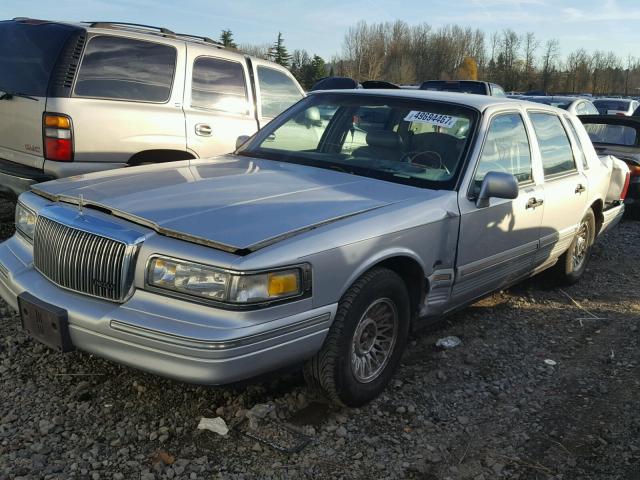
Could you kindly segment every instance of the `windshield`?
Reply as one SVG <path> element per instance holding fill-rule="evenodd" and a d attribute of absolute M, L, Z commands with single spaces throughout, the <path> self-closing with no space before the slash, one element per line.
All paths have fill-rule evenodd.
<path fill-rule="evenodd" d="M 75 28 L 69 26 L 52 23 L 27 23 L 12 21 L 1 21 L 0 26 L 0 90 L 10 92 L 42 97 L 46 96 L 50 76 L 60 51 L 66 40 Z"/>
<path fill-rule="evenodd" d="M 401 183 L 432 188 L 452 189 L 461 168 L 479 113 L 471 108 L 453 104 L 405 98 L 354 94 L 324 93 L 309 96 L 261 130 L 254 139 L 239 150 L 239 154 L 336 170 Z"/>
<path fill-rule="evenodd" d="M 593 102 L 596 107 L 600 113 L 605 114 L 609 111 L 628 111 L 630 107 L 630 102 L 625 100 L 594 100 Z"/>
<path fill-rule="evenodd" d="M 561 100 L 550 98 L 541 97 L 539 98 L 527 98 L 527 100 L 532 102 L 544 104 L 552 106 L 563 109 L 567 110 L 573 101 L 574 100 Z"/>

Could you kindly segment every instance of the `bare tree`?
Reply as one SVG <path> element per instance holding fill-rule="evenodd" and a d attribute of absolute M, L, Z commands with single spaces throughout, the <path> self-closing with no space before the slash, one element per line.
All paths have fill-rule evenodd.
<path fill-rule="evenodd" d="M 542 60 L 542 90 L 546 92 L 550 88 L 553 75 L 556 70 L 556 65 L 559 55 L 559 41 L 556 39 L 551 39 L 546 42 Z"/>

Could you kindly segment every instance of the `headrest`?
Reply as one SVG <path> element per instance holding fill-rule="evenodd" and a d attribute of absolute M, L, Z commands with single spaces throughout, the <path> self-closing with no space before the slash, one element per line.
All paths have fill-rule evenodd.
<path fill-rule="evenodd" d="M 401 138 L 398 133 L 391 131 L 376 130 L 378 131 L 372 131 L 367 133 L 366 138 L 367 145 L 372 146 L 388 148 L 399 148 L 402 143 Z"/>

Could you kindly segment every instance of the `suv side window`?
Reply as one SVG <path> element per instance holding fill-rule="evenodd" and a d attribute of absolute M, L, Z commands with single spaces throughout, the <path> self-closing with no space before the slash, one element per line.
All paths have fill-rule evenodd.
<path fill-rule="evenodd" d="M 520 184 L 532 182 L 532 167 L 530 145 L 522 117 L 517 113 L 509 113 L 494 117 L 491 121 L 474 178 L 474 193 L 478 194 L 483 179 L 488 172 L 493 171 L 509 173 L 514 175 Z"/>
<path fill-rule="evenodd" d="M 535 131 L 542 159 L 544 173 L 545 177 L 562 174 L 576 170 L 576 165 L 569 139 L 565 130 L 560 120 L 556 115 L 548 113 L 529 113 Z"/>
<path fill-rule="evenodd" d="M 259 66 L 257 67 L 260 91 L 261 93 L 262 117 L 266 117 L 273 118 L 285 110 L 290 106 L 302 98 L 303 96 L 292 80 L 285 74 L 277 70 L 270 68 Z"/>
<path fill-rule="evenodd" d="M 192 107 L 247 115 L 249 112 L 245 77 L 242 65 L 238 62 L 210 57 L 199 57 L 194 61 L 192 82 L 191 103 Z"/>
<path fill-rule="evenodd" d="M 163 103 L 169 100 L 176 64 L 177 50 L 170 46 L 144 41 L 113 36 L 95 36 L 88 42 L 78 75 L 74 91 L 75 96 L 108 99 Z"/>
<path fill-rule="evenodd" d="M 496 84 L 491 84 L 492 95 L 494 96 L 501 97 L 506 97 L 506 95 L 503 88 Z"/>

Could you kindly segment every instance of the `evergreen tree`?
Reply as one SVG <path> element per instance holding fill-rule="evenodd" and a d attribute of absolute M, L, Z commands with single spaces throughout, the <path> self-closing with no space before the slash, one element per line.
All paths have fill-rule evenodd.
<path fill-rule="evenodd" d="M 284 44 L 284 40 L 281 32 L 279 32 L 277 40 L 272 47 L 269 55 L 271 60 L 283 66 L 288 67 L 290 62 L 291 58 Z"/>
<path fill-rule="evenodd" d="M 232 31 L 229 29 L 225 30 L 222 30 L 220 37 L 220 41 L 224 46 L 228 48 L 237 49 L 237 45 L 234 41 Z"/>

